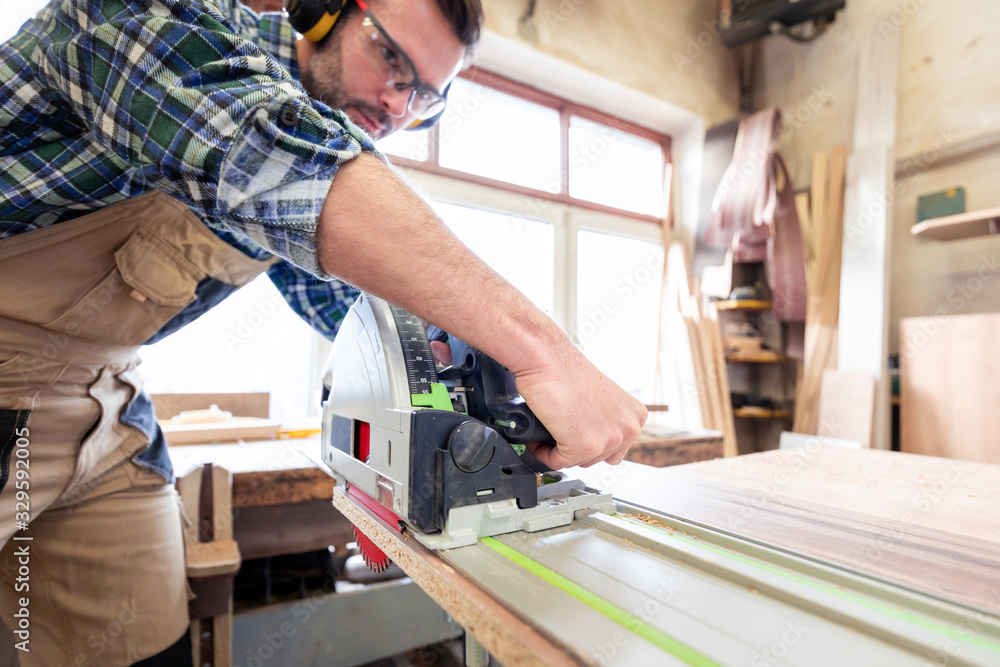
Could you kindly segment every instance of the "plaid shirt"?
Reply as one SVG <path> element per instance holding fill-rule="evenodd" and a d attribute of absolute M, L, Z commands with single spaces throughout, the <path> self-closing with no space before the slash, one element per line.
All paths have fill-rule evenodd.
<path fill-rule="evenodd" d="M 268 274 L 293 309 L 316 329 L 332 339 L 354 298 L 355 290 L 323 273 L 317 261 L 315 235 L 318 216 L 340 163 L 374 147 L 371 139 L 342 113 L 308 97 L 299 83 L 293 31 L 282 13 L 259 15 L 231 0 L 54 0 L 0 49 L 0 239 L 62 222 L 157 188 L 186 203 L 218 236 L 253 258 L 266 259 L 273 253 L 283 258 Z"/>

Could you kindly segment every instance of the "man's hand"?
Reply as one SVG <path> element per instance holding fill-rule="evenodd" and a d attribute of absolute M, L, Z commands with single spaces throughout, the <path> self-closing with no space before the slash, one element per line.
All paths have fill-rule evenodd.
<path fill-rule="evenodd" d="M 561 355 L 540 368 L 515 373 L 517 388 L 528 405 L 553 436 L 555 443 L 529 445 L 529 450 L 538 460 L 555 470 L 576 465 L 587 467 L 602 461 L 617 465 L 623 460 L 630 446 L 637 438 L 647 418 L 646 408 L 603 374 L 567 341 Z"/>

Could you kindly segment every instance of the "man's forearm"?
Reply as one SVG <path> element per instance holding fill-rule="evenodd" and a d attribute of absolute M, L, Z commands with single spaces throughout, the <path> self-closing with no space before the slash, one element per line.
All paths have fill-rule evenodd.
<path fill-rule="evenodd" d="M 553 348 L 570 344 L 554 322 L 457 239 L 433 211 L 393 171 L 373 157 L 365 154 L 343 165 L 334 181 L 321 215 L 318 234 L 319 261 L 323 270 L 400 306 L 473 344 L 517 373 L 531 368 Z"/>

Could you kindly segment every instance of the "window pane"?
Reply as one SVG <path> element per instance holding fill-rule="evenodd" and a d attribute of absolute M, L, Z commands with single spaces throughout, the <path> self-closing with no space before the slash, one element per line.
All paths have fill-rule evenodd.
<path fill-rule="evenodd" d="M 31 18 L 48 4 L 46 0 L 0 0 L 0 43 L 5 42 L 15 35 L 24 22 Z"/>
<path fill-rule="evenodd" d="M 554 232 L 552 224 L 444 203 L 434 203 L 434 208 L 456 235 L 490 266 L 527 296 L 536 305 L 551 316 L 554 308 Z"/>
<path fill-rule="evenodd" d="M 663 216 L 663 183 L 664 177 L 662 148 L 658 143 L 577 117 L 571 117 L 569 133 L 569 194 L 576 198 L 649 215 Z"/>
<path fill-rule="evenodd" d="M 642 402 L 652 404 L 653 396 L 662 271 L 665 254 L 660 244 L 598 232 L 582 231 L 578 233 L 578 265 L 577 332 L 586 356 L 609 377 Z"/>
<path fill-rule="evenodd" d="M 140 355 L 143 360 L 140 370 L 147 379 L 145 388 L 151 393 L 205 393 L 270 392 L 270 418 L 286 421 L 316 415 L 319 411 L 318 387 L 313 386 L 314 366 L 325 361 L 314 359 L 316 333 L 291 310 L 266 275 L 262 275 L 191 324 L 159 342 L 142 348 Z"/>
<path fill-rule="evenodd" d="M 409 131 L 402 130 L 376 142 L 376 146 L 382 151 L 392 156 L 398 156 L 417 161 L 427 161 L 429 153 L 429 130 Z"/>
<path fill-rule="evenodd" d="M 447 110 L 440 123 L 440 164 L 448 168 L 555 193 L 559 191 L 560 148 L 559 113 L 554 109 L 538 105 L 463 79 L 456 79 L 451 88 Z"/>

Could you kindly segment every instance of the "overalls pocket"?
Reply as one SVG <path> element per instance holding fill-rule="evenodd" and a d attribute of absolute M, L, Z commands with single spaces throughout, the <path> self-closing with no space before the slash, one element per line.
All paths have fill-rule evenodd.
<path fill-rule="evenodd" d="M 114 265 L 74 304 L 60 317 L 45 326 L 50 329 L 75 337 L 130 346 L 140 345 L 149 339 L 168 321 L 196 298 L 195 289 L 203 274 L 175 248 L 140 226 L 114 254 Z"/>

